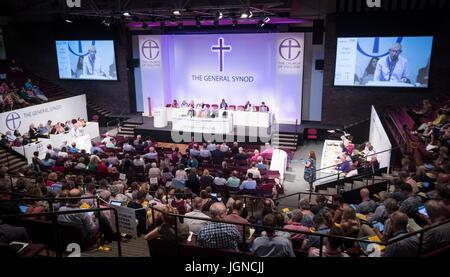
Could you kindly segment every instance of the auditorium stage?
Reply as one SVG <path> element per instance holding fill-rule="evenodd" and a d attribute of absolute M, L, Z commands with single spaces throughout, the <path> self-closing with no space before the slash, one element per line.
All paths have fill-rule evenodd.
<path fill-rule="evenodd" d="M 190 142 L 192 134 L 196 141 L 201 141 L 205 142 L 209 140 L 222 142 L 224 139 L 229 142 L 234 141 L 256 144 L 263 144 L 270 141 L 272 134 L 297 134 L 301 145 L 304 131 L 308 128 L 314 128 L 318 129 L 320 133 L 326 136 L 326 130 L 333 129 L 337 126 L 329 126 L 323 125 L 319 122 L 302 122 L 302 124 L 274 124 L 268 128 L 244 127 L 242 126 L 238 127 L 234 126 L 232 133 L 228 134 L 210 136 L 199 133 L 183 134 L 183 132 L 176 131 L 172 132 L 172 124 L 169 122 L 167 126 L 162 128 L 158 128 L 154 127 L 154 121 L 153 117 L 139 116 L 135 116 L 123 122 L 126 123 L 136 125 L 134 128 L 134 134 L 151 137 L 154 140 L 162 142 L 179 142 L 180 136 L 186 135 L 182 138 L 189 140 L 181 142 Z"/>

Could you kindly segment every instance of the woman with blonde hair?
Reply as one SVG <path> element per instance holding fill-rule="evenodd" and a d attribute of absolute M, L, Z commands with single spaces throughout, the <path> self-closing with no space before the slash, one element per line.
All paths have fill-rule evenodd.
<path fill-rule="evenodd" d="M 143 237 L 147 240 L 151 240 L 159 237 L 164 240 L 183 242 L 188 238 L 189 234 L 189 227 L 187 224 L 181 223 L 178 218 L 174 215 L 178 214 L 177 210 L 169 205 L 164 205 L 161 209 L 162 217 L 161 215 L 162 220 L 162 224 L 147 234 Z M 175 224 L 177 229 L 175 233 Z M 177 234 L 177 236 L 174 235 Z"/>
<path fill-rule="evenodd" d="M 213 185 L 214 177 L 211 176 L 209 171 L 208 169 L 204 169 L 202 175 L 200 179 L 200 187 L 203 189 L 209 186 L 211 186 Z"/>

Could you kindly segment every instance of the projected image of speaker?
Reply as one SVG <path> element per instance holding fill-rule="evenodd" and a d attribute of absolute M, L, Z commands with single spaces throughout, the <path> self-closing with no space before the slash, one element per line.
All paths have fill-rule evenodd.
<path fill-rule="evenodd" d="M 313 40 L 312 44 L 315 45 L 319 45 L 323 44 L 323 40 L 324 24 L 324 20 L 320 19 L 316 20 L 313 20 Z"/>

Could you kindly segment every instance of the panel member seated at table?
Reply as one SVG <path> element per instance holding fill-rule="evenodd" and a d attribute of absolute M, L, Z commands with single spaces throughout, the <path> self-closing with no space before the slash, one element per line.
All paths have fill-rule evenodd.
<path fill-rule="evenodd" d="M 186 100 L 183 100 L 183 101 L 180 107 L 183 108 L 188 108 L 189 106 L 189 105 Z"/>
<path fill-rule="evenodd" d="M 225 99 L 222 99 L 222 100 L 219 107 L 221 109 L 227 109 L 228 105 L 225 101 Z"/>
<path fill-rule="evenodd" d="M 254 106 L 252 105 L 251 105 L 250 101 L 247 101 L 247 102 L 244 107 L 245 109 L 245 111 L 250 111 L 252 112 L 256 110 Z"/>
<path fill-rule="evenodd" d="M 195 106 L 194 101 L 192 100 L 190 100 L 189 104 L 189 108 L 190 107 L 194 108 Z"/>
<path fill-rule="evenodd" d="M 211 109 L 208 109 L 207 116 L 209 118 L 217 118 L 219 115 L 218 110 L 213 108 L 209 108 Z"/>
<path fill-rule="evenodd" d="M 207 105 L 202 104 L 201 110 L 200 111 L 198 115 L 198 117 L 204 118 L 208 117 L 209 110 L 210 109 L 205 106 Z"/>
<path fill-rule="evenodd" d="M 199 109 L 203 109 L 204 107 L 205 106 L 203 102 L 201 103 L 197 103 L 195 106 L 195 108 Z M 193 104 L 193 101 L 192 102 Z"/>
<path fill-rule="evenodd" d="M 266 102 L 262 102 L 259 108 L 259 111 L 262 112 L 268 112 L 268 108 L 265 103 Z"/>
<path fill-rule="evenodd" d="M 172 108 L 179 108 L 179 105 L 176 99 L 174 99 L 171 105 Z"/>
<path fill-rule="evenodd" d="M 247 101 L 244 106 L 245 111 L 246 111 L 252 107 L 251 103 L 249 102 L 251 101 Z"/>
<path fill-rule="evenodd" d="M 195 117 L 196 116 L 196 112 L 192 106 L 191 106 L 188 111 L 187 114 L 187 116 L 191 117 Z"/>

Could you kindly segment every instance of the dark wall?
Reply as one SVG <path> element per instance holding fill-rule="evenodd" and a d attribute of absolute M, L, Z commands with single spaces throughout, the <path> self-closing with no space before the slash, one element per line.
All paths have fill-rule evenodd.
<path fill-rule="evenodd" d="M 450 43 L 449 20 L 447 15 L 434 13 L 430 15 L 424 12 L 419 14 L 388 14 L 380 13 L 346 14 L 331 15 L 327 17 L 326 28 L 325 61 L 323 99 L 322 122 L 326 124 L 346 125 L 370 118 L 370 105 L 376 105 L 382 106 L 389 104 L 408 105 L 416 103 L 422 99 L 439 97 L 445 94 L 450 96 Z M 333 87 L 336 52 L 336 42 L 338 36 L 398 36 L 400 35 L 434 35 L 433 50 L 431 59 L 429 89 L 380 88 L 350 87 Z"/>
<path fill-rule="evenodd" d="M 97 22 L 91 22 L 80 24 L 67 24 L 63 22 L 57 22 L 53 23 L 31 23 L 23 24 L 13 23 L 7 26 L 5 34 L 6 38 L 5 44 L 9 58 L 15 58 L 20 62 L 28 69 L 38 75 L 46 78 L 62 87 L 79 94 L 85 93 L 90 101 L 106 106 L 109 110 L 115 113 L 128 113 L 130 105 L 129 88 L 129 72 L 127 68 L 128 42 L 126 30 L 122 28 L 108 28 L 103 26 Z M 55 46 L 55 41 L 59 39 L 64 40 L 88 40 L 93 39 L 97 40 L 106 39 L 114 39 L 116 58 L 117 71 L 119 81 L 93 81 L 71 80 L 59 80 L 58 73 Z"/>

